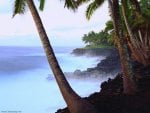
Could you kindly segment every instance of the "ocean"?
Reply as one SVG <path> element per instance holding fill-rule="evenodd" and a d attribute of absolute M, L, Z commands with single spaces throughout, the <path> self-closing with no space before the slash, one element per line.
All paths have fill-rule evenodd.
<path fill-rule="evenodd" d="M 51 70 L 49 67 L 48 63 L 42 48 L 40 47 L 8 47 L 0 47 L 0 113 L 54 113 L 60 108 L 67 107 L 62 97 L 55 80 Z M 85 70 L 90 67 L 95 67 L 99 61 L 104 58 L 99 57 L 79 56 L 72 55 L 71 53 L 74 48 L 70 47 L 55 47 L 54 50 L 59 63 L 61 67 L 64 72 L 73 72 L 78 69 Z M 93 92 L 100 91 L 100 83 L 104 80 L 95 78 L 76 78 L 71 76 L 67 79 L 73 88 L 79 95 L 84 97 L 89 95 Z"/>

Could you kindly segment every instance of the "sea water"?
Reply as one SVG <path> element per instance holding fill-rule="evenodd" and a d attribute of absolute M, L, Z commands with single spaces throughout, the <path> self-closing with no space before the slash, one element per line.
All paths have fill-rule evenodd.
<path fill-rule="evenodd" d="M 40 47 L 0 47 L 0 113 L 54 113 L 60 108 L 67 107 L 62 97 L 53 75 L 51 69 L 50 69 L 46 58 L 42 48 Z M 84 70 L 90 67 L 94 67 L 101 58 L 102 57 L 97 57 L 77 56 L 70 54 L 73 48 L 67 47 L 55 47 L 55 51 L 56 55 L 61 67 L 64 72 L 72 72 L 77 69 Z M 100 90 L 100 84 L 102 81 L 101 79 L 87 78 L 81 79 L 79 78 L 69 77 L 68 80 L 71 85 L 76 92 L 81 96 L 87 96 L 93 92 Z"/>

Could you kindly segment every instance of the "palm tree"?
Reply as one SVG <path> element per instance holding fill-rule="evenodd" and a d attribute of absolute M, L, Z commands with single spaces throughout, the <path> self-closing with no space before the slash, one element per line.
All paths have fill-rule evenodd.
<path fill-rule="evenodd" d="M 124 93 L 129 94 L 134 94 L 136 91 L 137 90 L 136 85 L 134 79 L 135 75 L 132 68 L 131 60 L 130 58 L 128 49 L 125 37 L 123 33 L 123 31 L 121 23 L 122 23 L 121 20 L 119 6 L 119 0 L 108 0 L 110 10 L 112 19 L 115 32 L 116 36 L 117 44 L 120 56 L 122 68 L 123 74 L 123 81 Z M 91 2 L 88 6 L 86 13 L 87 20 L 88 18 L 89 20 L 94 11 L 100 7 L 104 2 L 106 0 L 76 0 L 78 1 L 70 0 L 66 0 L 66 5 L 68 8 L 72 8 L 74 9 L 78 7 L 79 6 L 84 3 Z M 74 3 L 74 8 L 73 6 Z M 70 4 L 71 2 L 71 6 Z"/>
<path fill-rule="evenodd" d="M 132 7 L 134 14 L 134 15 L 136 18 L 136 20 L 132 20 L 133 25 L 131 26 L 129 21 L 127 17 L 127 10 L 129 9 L 128 2 L 127 0 L 122 0 L 122 12 L 124 19 L 125 24 L 127 29 L 128 35 L 129 33 L 129 38 L 128 43 L 131 50 L 134 58 L 140 63 L 144 65 L 145 65 L 145 66 L 150 64 L 150 54 L 149 56 L 150 44 L 149 35 L 148 36 L 149 27 L 148 23 L 142 13 L 141 10 L 139 2 L 136 0 L 132 0 L 134 1 L 130 0 L 131 1 L 133 2 L 131 2 L 133 9 Z M 149 21 L 148 18 L 147 20 Z"/>
<path fill-rule="evenodd" d="M 13 16 L 14 16 L 18 13 L 24 13 L 24 8 L 25 10 L 26 4 L 28 6 L 31 13 L 37 29 L 39 35 L 45 51 L 47 58 L 47 59 L 52 70 L 54 74 L 56 80 L 61 92 L 64 99 L 71 113 L 97 113 L 96 109 L 94 108 L 92 104 L 91 104 L 86 100 L 82 98 L 77 94 L 74 91 L 69 84 L 65 77 L 65 76 L 60 67 L 53 51 L 53 49 L 51 45 L 48 37 L 44 27 L 42 23 L 41 19 L 38 13 L 34 3 L 33 0 L 15 0 L 15 5 L 14 12 Z M 44 1 L 42 0 L 40 0 L 40 8 L 43 9 L 44 3 Z"/>
<path fill-rule="evenodd" d="M 132 68 L 131 60 L 129 54 L 127 43 L 125 40 L 126 40 L 123 32 L 123 27 L 121 20 L 119 9 L 119 1 L 117 0 L 109 0 L 109 4 L 111 12 L 111 14 L 113 22 L 116 35 L 117 40 L 117 44 L 120 56 L 122 69 L 123 73 L 123 83 L 124 93 L 129 94 L 134 94 L 136 91 L 137 90 L 136 85 L 134 80 L 135 74 L 133 71 L 133 66 Z"/>
<path fill-rule="evenodd" d="M 141 8 L 139 4 L 138 0 L 130 0 L 130 1 L 134 6 L 137 13 L 141 13 Z"/>

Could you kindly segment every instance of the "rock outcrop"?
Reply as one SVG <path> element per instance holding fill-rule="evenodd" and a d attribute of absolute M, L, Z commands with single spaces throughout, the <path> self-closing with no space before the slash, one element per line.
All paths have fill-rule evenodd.
<path fill-rule="evenodd" d="M 121 70 L 119 55 L 117 50 L 113 48 L 114 49 L 102 49 L 98 48 L 100 49 L 75 49 L 73 52 L 73 54 L 78 55 L 83 55 L 98 56 L 103 56 L 107 57 L 105 59 L 100 61 L 97 65 L 96 67 L 92 68 L 87 68 L 87 70 L 82 71 L 78 69 L 79 70 L 74 71 L 73 75 L 84 77 L 88 76 L 97 77 L 101 76 L 100 77 L 108 75 L 116 75 Z"/>
<path fill-rule="evenodd" d="M 137 79 L 137 83 L 138 89 L 139 89 L 137 93 L 133 95 L 127 95 L 123 94 L 123 79 L 122 74 L 117 74 L 115 78 L 113 79 L 109 79 L 101 84 L 100 89 L 102 89 L 98 92 L 93 93 L 93 94 L 86 98 L 89 102 L 95 106 L 95 107 L 99 112 L 100 113 L 150 113 L 150 70 L 150 66 L 146 66 L 140 65 L 135 62 L 133 62 L 134 66 L 134 70 L 136 71 Z M 120 70 L 119 56 L 118 53 L 113 51 L 110 55 L 106 56 L 106 59 L 102 60 L 95 68 L 90 68 L 85 71 L 76 70 L 74 73 L 79 75 L 80 77 L 83 73 L 83 77 L 85 73 L 93 73 L 93 71 L 99 71 L 96 73 L 106 73 L 119 72 Z M 70 113 L 68 109 L 66 108 L 62 109 L 60 109 L 55 113 Z"/>

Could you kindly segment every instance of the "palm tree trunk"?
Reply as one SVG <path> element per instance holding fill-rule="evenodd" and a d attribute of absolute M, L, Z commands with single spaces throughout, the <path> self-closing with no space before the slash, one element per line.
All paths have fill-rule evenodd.
<path fill-rule="evenodd" d="M 122 0 L 122 12 L 125 23 L 127 30 L 131 39 L 131 41 L 133 41 L 134 43 L 135 39 L 134 41 L 134 36 L 132 32 L 131 27 L 130 27 L 128 22 L 126 13 L 127 3 L 126 4 L 127 1 L 126 0 Z"/>
<path fill-rule="evenodd" d="M 132 51 L 134 55 L 137 55 L 133 57 L 138 58 L 136 60 L 139 62 L 144 64 L 145 66 L 146 62 L 145 59 L 143 55 L 144 54 L 139 54 L 143 51 L 141 50 L 142 48 L 138 45 L 145 45 L 141 35 L 141 31 L 139 29 L 138 33 L 140 34 L 139 37 L 140 41 L 136 40 L 134 35 L 129 24 L 126 13 L 127 3 L 127 1 L 126 0 L 122 0 L 122 12 L 125 23 L 128 33 L 129 34 L 132 45 L 132 47 L 133 45 L 135 49 L 134 50 L 135 51 Z M 134 49 L 130 49 L 132 50 Z"/>
<path fill-rule="evenodd" d="M 134 5 L 136 12 L 140 14 L 141 12 L 141 10 L 138 0 L 130 0 L 130 2 Z"/>
<path fill-rule="evenodd" d="M 129 94 L 133 94 L 137 91 L 134 79 L 134 75 L 131 62 L 130 59 L 129 53 L 126 40 L 124 35 L 123 32 L 121 22 L 122 24 L 119 11 L 119 1 L 117 0 L 109 0 L 109 4 L 112 15 L 111 14 L 113 22 L 115 31 L 117 38 L 117 43 L 120 56 L 122 69 L 123 73 L 123 83 L 124 93 Z"/>
<path fill-rule="evenodd" d="M 127 3 L 126 3 L 127 1 L 126 0 L 122 0 L 122 12 L 124 19 L 127 30 L 130 37 L 131 42 L 135 49 L 131 49 L 132 53 L 137 56 L 134 56 L 135 60 L 136 60 L 140 63 L 146 66 L 147 65 L 149 64 L 149 60 L 147 50 L 148 46 L 147 45 L 148 40 L 147 42 L 147 37 L 145 38 L 140 29 L 139 27 L 137 31 L 137 36 L 135 33 L 135 36 L 129 24 L 126 13 L 127 12 L 126 9 Z M 140 13 L 140 7 L 137 1 L 136 0 L 132 0 L 134 1 L 133 4 L 136 5 L 136 11 L 139 15 Z M 145 33 L 146 35 L 146 31 L 145 29 Z M 146 30 L 146 27 L 145 28 Z"/>
<path fill-rule="evenodd" d="M 65 76 L 60 67 L 54 53 L 51 45 L 45 30 L 39 15 L 34 4 L 33 0 L 26 0 L 27 4 L 29 8 L 35 23 L 37 29 L 44 49 L 47 57 L 47 59 L 51 68 L 53 72 L 58 85 L 64 99 L 71 113 L 97 113 L 93 106 L 87 101 L 86 100 L 81 98 L 80 96 L 76 94 L 69 84 L 65 77 Z"/>

